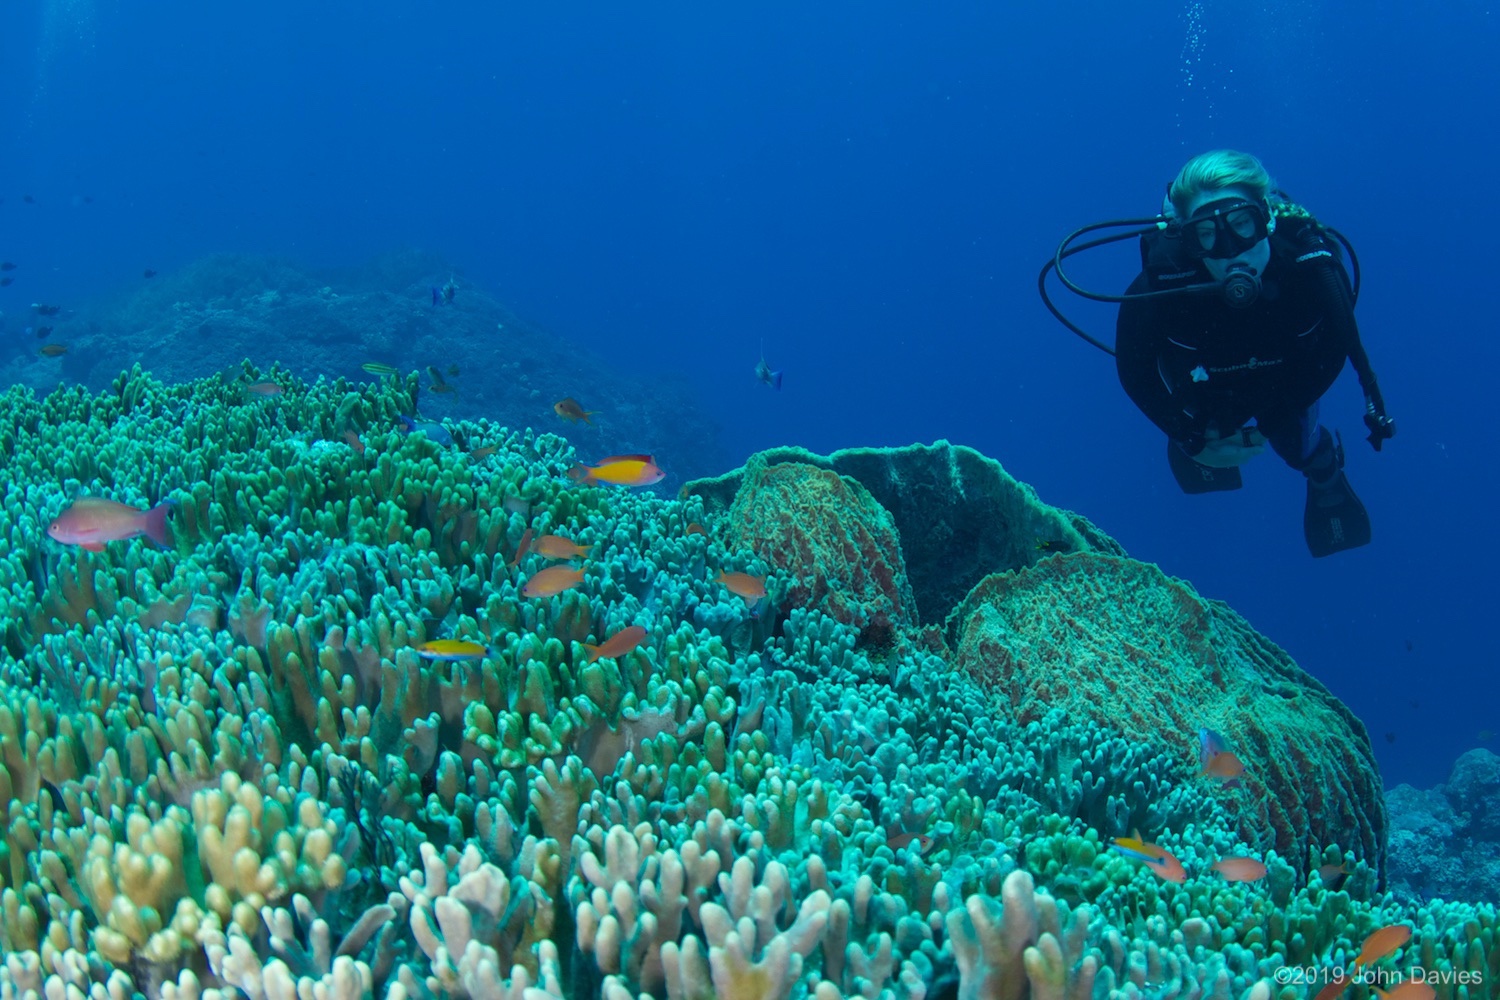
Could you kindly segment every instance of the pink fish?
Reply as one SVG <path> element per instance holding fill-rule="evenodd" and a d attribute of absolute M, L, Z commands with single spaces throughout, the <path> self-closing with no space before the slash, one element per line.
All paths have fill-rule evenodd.
<path fill-rule="evenodd" d="M 1369 965 L 1405 946 L 1412 936 L 1411 925 L 1397 924 L 1382 927 L 1371 934 L 1364 940 L 1361 951 L 1354 960 L 1354 966 L 1358 968 Z"/>
<path fill-rule="evenodd" d="M 1244 773 L 1245 768 L 1243 762 L 1232 752 L 1225 751 L 1215 754 L 1202 769 L 1199 776 L 1209 776 L 1223 780 L 1227 786 L 1237 782 L 1238 778 Z"/>
<path fill-rule="evenodd" d="M 512 558 L 507 564 L 511 568 L 516 567 L 526 555 L 530 548 L 534 533 L 533 529 L 528 527 L 524 532 L 518 544 L 518 546 Z"/>
<path fill-rule="evenodd" d="M 1388 990 L 1384 990 L 1379 987 L 1372 987 L 1382 1000 L 1435 1000 L 1436 992 L 1434 988 L 1427 983 L 1415 979 L 1406 981 Z"/>
<path fill-rule="evenodd" d="M 1329 976 L 1328 983 L 1319 991 L 1314 1000 L 1334 1000 L 1345 992 L 1350 982 L 1349 978 L 1340 969 L 1325 970 L 1325 975 Z"/>
<path fill-rule="evenodd" d="M 586 557 L 591 550 L 592 546 L 576 544 L 564 538 L 549 534 L 534 539 L 531 546 L 531 550 L 550 560 L 562 560 Z"/>
<path fill-rule="evenodd" d="M 574 569 L 564 565 L 558 565 L 537 572 L 528 579 L 522 590 L 523 595 L 527 597 L 550 597 L 578 586 L 582 581 L 585 572 L 582 568 Z"/>
<path fill-rule="evenodd" d="M 647 637 L 647 630 L 641 626 L 630 626 L 619 631 L 599 645 L 584 644 L 587 654 L 588 663 L 592 663 L 601 658 L 616 658 L 624 656 L 638 647 Z"/>
<path fill-rule="evenodd" d="M 721 584 L 748 603 L 753 604 L 757 603 L 766 596 L 766 577 L 736 572 L 725 573 L 721 570 L 716 572 L 712 582 Z"/>
<path fill-rule="evenodd" d="M 1267 873 L 1267 867 L 1256 859 L 1245 857 L 1229 857 L 1218 861 L 1210 867 L 1232 882 L 1253 882 L 1264 878 Z"/>
<path fill-rule="evenodd" d="M 98 497 L 82 497 L 70 504 L 47 528 L 47 535 L 63 544 L 78 545 L 89 551 L 103 551 L 106 542 L 125 540 L 145 535 L 160 546 L 167 547 L 171 545 L 167 524 L 167 516 L 174 504 L 169 500 L 148 510 L 143 510 L 109 499 Z"/>

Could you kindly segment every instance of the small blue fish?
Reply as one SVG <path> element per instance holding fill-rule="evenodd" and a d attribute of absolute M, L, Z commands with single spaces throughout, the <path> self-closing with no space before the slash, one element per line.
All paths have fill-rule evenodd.
<path fill-rule="evenodd" d="M 450 433 L 441 423 L 434 421 L 421 421 L 406 415 L 399 415 L 398 419 L 407 433 L 422 433 L 438 444 L 445 447 L 452 446 L 454 442 Z"/>

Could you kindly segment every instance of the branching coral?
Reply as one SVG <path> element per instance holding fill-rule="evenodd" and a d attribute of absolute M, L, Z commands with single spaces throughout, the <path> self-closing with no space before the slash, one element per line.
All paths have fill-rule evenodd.
<path fill-rule="evenodd" d="M 133 371 L 106 393 L 4 394 L 0 437 L 14 460 L 0 466 L 0 791 L 8 801 L 0 858 L 0 997 L 348 998 L 549 997 L 908 1000 L 959 995 L 1074 1000 L 1092 995 L 1259 997 L 1278 966 L 1344 962 L 1375 925 L 1409 919 L 1424 965 L 1500 975 L 1494 910 L 1441 903 L 1416 911 L 1379 894 L 1379 825 L 1346 815 L 1292 839 L 1298 851 L 1261 850 L 1331 798 L 1235 823 L 1222 792 L 1185 774 L 1196 725 L 1221 727 L 1269 788 L 1285 778 L 1259 764 L 1263 738 L 1181 706 L 1156 718 L 1160 698 L 1133 699 L 1125 724 L 1082 712 L 1098 677 L 1128 672 L 1144 694 L 1156 659 L 1186 657 L 1225 693 L 1239 670 L 1291 704 L 1325 697 L 1240 619 L 1141 568 L 1083 519 L 1050 509 L 988 461 L 953 447 L 765 459 L 749 482 L 736 524 L 723 483 L 675 500 L 569 483 L 566 441 L 482 423 L 449 426 L 457 438 L 495 444 L 485 461 L 389 426 L 410 407 L 415 380 L 306 383 L 278 368 L 278 404 L 259 407 L 222 379 L 171 389 Z M 133 500 L 173 496 L 175 547 L 114 542 L 101 553 L 58 552 L 37 518 L 73 489 Z M 521 591 L 535 563 L 510 564 L 525 530 L 583 541 L 591 550 L 578 588 L 545 600 Z M 758 617 L 712 582 L 714 569 L 755 569 L 791 557 L 776 614 Z M 1184 859 L 1189 881 L 1169 885 L 1106 846 L 1134 826 Z M 1259 886 L 1226 885 L 1206 865 L 1229 852 L 1262 856 L 1270 872 Z M 1378 781 L 1350 724 L 1344 760 L 1358 807 Z M 1113 599 L 1126 590 L 1175 626 L 1141 638 Z M 590 662 L 586 648 L 630 624 L 645 629 L 637 650 Z M 947 632 L 935 623 L 986 570 L 1022 571 L 981 585 Z M 474 643 L 472 658 L 433 659 L 422 645 L 438 638 Z M 1307 870 L 1344 859 L 1355 872 L 1337 893 Z M 965 531 L 973 542 L 945 574 L 942 553 Z M 365 453 L 350 450 L 343 429 L 359 430 Z"/>

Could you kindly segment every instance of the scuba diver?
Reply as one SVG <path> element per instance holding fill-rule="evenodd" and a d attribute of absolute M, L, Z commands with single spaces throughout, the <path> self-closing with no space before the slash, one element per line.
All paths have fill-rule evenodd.
<path fill-rule="evenodd" d="M 1061 322 L 1092 344 L 1115 356 L 1121 386 L 1140 410 L 1166 434 L 1168 464 L 1181 489 L 1192 494 L 1241 488 L 1240 466 L 1269 446 L 1307 480 L 1304 527 L 1309 552 L 1317 558 L 1370 542 L 1370 517 L 1346 478 L 1341 437 L 1318 423 L 1318 404 L 1349 359 L 1364 391 L 1368 440 L 1377 452 L 1395 432 L 1353 316 L 1359 278 L 1358 261 L 1348 241 L 1279 191 L 1256 156 L 1219 149 L 1192 158 L 1170 184 L 1160 217 L 1103 222 L 1081 228 L 1065 239 L 1038 278 L 1043 301 Z M 1098 294 L 1079 287 L 1063 272 L 1062 261 L 1076 252 L 1139 236 L 1142 269 L 1123 295 Z M 1114 350 L 1064 317 L 1047 295 L 1046 276 L 1050 269 L 1075 294 L 1119 305 Z M 1085 233 L 1122 226 L 1132 229 L 1073 245 Z M 1338 253 L 1339 245 L 1349 254 L 1353 280 Z"/>

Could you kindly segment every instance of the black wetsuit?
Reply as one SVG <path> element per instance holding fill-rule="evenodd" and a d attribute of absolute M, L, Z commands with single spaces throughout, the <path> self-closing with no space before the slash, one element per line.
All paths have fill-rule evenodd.
<path fill-rule="evenodd" d="M 1120 384 L 1144 414 L 1191 455 L 1201 449 L 1210 426 L 1227 435 L 1253 420 L 1280 456 L 1295 467 L 1305 461 L 1316 438 L 1316 403 L 1335 381 L 1347 358 L 1354 356 L 1363 382 L 1368 365 L 1359 342 L 1349 278 L 1331 241 L 1311 218 L 1291 216 L 1278 219 L 1258 300 L 1247 308 L 1233 308 L 1215 291 L 1129 300 L 1120 306 L 1115 347 Z M 1174 237 L 1155 232 L 1142 239 L 1143 272 L 1129 285 L 1128 294 L 1214 281 L 1202 263 L 1181 253 Z"/>

